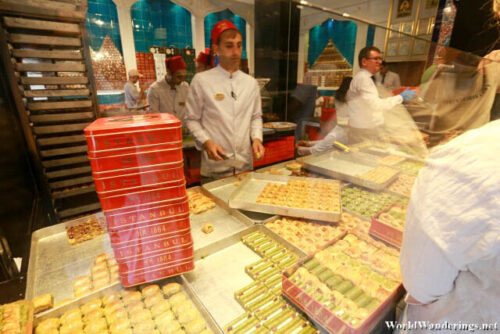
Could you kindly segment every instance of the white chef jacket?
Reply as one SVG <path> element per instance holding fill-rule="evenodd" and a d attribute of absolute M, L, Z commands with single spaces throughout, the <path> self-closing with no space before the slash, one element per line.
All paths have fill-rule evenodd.
<path fill-rule="evenodd" d="M 496 323 L 500 330 L 500 154 L 500 120 L 490 123 L 479 129 L 467 132 L 449 143 L 434 149 L 426 162 L 426 167 L 421 170 L 412 191 L 410 203 L 407 212 L 400 259 L 401 271 L 404 285 L 409 294 L 424 305 L 408 305 L 402 320 L 411 322 L 420 320 L 432 323 L 462 323 L 469 324 Z M 404 332 L 419 333 L 435 332 L 428 329 L 421 329 Z M 461 331 L 448 330 L 438 333 L 461 333 Z"/>
<path fill-rule="evenodd" d="M 351 82 L 350 87 L 347 93 L 346 99 L 349 105 L 349 116 L 350 126 L 354 128 L 367 129 L 375 128 L 384 124 L 384 112 L 403 102 L 403 98 L 399 95 L 386 98 L 380 98 L 375 84 L 372 79 L 372 74 L 365 69 L 360 69 Z"/>
<path fill-rule="evenodd" d="M 384 76 L 379 72 L 375 74 L 376 82 L 378 84 L 382 85 L 388 89 L 392 91 L 401 87 L 400 77 L 397 73 L 390 71 L 388 71 Z"/>
<path fill-rule="evenodd" d="M 169 113 L 175 115 L 179 120 L 183 121 L 185 114 L 185 105 L 189 88 L 189 84 L 185 81 L 180 84 L 175 86 L 175 89 L 172 89 L 165 79 L 156 82 L 150 87 L 147 98 L 151 113 Z"/>
<path fill-rule="evenodd" d="M 197 149 L 202 150 L 202 144 L 209 139 L 220 145 L 229 157 L 245 162 L 241 170 L 250 170 L 253 166 L 251 140 L 258 139 L 262 140 L 262 116 L 260 92 L 257 81 L 252 77 L 240 71 L 235 72 L 231 74 L 221 67 L 218 66 L 212 69 L 196 74 L 192 81 L 186 104 L 186 124 L 196 140 Z M 218 177 L 222 174 L 231 174 L 234 170 L 223 161 L 209 160 L 207 153 L 202 151 L 201 175 L 208 177 Z"/>
<path fill-rule="evenodd" d="M 137 89 L 136 85 L 129 81 L 127 81 L 124 87 L 124 94 L 125 104 L 126 104 L 128 108 L 140 107 L 143 106 L 143 102 L 138 101 L 139 94 L 139 90 Z"/>
<path fill-rule="evenodd" d="M 297 153 L 302 156 L 307 155 L 321 153 L 333 148 L 333 143 L 337 141 L 346 145 L 348 141 L 348 122 L 349 108 L 347 103 L 343 103 L 337 100 L 335 103 L 337 119 L 337 124 L 322 140 L 316 141 L 311 142 L 312 146 L 308 147 L 299 146 L 297 149 Z"/>

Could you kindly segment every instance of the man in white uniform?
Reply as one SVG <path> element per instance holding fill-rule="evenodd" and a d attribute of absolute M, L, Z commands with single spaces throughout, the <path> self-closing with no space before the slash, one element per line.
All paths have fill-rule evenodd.
<path fill-rule="evenodd" d="M 403 324 L 411 323 L 418 327 L 400 329 L 404 333 L 484 333 L 471 326 L 489 324 L 489 332 L 497 332 L 500 328 L 500 162 L 500 120 L 486 124 L 481 128 L 469 131 L 444 145 L 435 147 L 426 161 L 426 166 L 421 170 L 413 188 L 407 213 L 400 258 L 401 272 L 404 286 L 410 296 L 406 299 L 408 304 L 401 320 Z M 433 325 L 441 325 L 444 330 L 437 331 L 421 325 L 428 322 Z"/>
<path fill-rule="evenodd" d="M 142 76 L 136 69 L 131 69 L 128 73 L 129 78 L 127 82 L 124 87 L 124 93 L 125 103 L 127 106 L 127 108 L 134 108 L 141 107 L 144 105 L 143 101 L 145 96 L 144 89 L 143 85 L 139 84 L 140 90 L 137 89 L 136 84 Z"/>
<path fill-rule="evenodd" d="M 358 73 L 354 76 L 347 94 L 347 101 L 349 106 L 350 134 L 350 144 L 359 142 L 366 139 L 377 139 L 381 128 L 384 124 L 384 117 L 383 113 L 404 102 L 411 100 L 416 96 L 415 92 L 407 89 L 400 94 L 392 97 L 380 98 L 373 77 L 380 70 L 382 61 L 380 50 L 375 47 L 365 47 L 360 52 L 358 56 L 359 64 L 361 68 Z"/>
<path fill-rule="evenodd" d="M 381 70 L 375 75 L 376 81 L 376 83 L 385 87 L 389 90 L 392 91 L 400 88 L 401 86 L 400 78 L 399 74 L 396 73 L 389 70 L 389 68 L 388 64 L 384 61 L 382 61 L 382 63 Z"/>
<path fill-rule="evenodd" d="M 175 116 L 180 120 L 183 121 L 185 114 L 185 104 L 190 85 L 184 81 L 186 73 L 186 64 L 181 56 L 174 56 L 166 60 L 167 75 L 161 80 L 156 82 L 150 87 L 147 98 L 151 113 L 169 113 Z"/>
<path fill-rule="evenodd" d="M 216 68 L 196 74 L 191 83 L 191 88 L 187 98 L 186 115 L 186 124 L 196 140 L 198 149 L 203 150 L 202 154 L 201 169 L 202 182 L 207 182 L 211 179 L 217 179 L 238 172 L 253 169 L 252 152 L 258 160 L 264 156 L 264 148 L 262 144 L 262 116 L 260 90 L 257 81 L 253 78 L 239 70 L 242 48 L 242 35 L 230 21 L 220 21 L 214 27 L 211 33 L 211 39 L 214 50 L 219 57 L 220 63 Z M 225 157 L 243 162 L 243 166 L 238 167 L 229 165 L 227 161 L 223 161 Z"/>

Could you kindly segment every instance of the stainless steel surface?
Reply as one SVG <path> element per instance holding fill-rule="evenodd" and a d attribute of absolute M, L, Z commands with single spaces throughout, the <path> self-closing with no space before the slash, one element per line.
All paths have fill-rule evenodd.
<path fill-rule="evenodd" d="M 271 135 L 277 132 L 273 129 L 269 128 L 263 128 L 263 134 L 264 136 Z"/>
<path fill-rule="evenodd" d="M 270 124 L 275 131 L 278 132 L 283 132 L 295 130 L 297 126 L 297 124 L 290 122 L 268 122 L 264 124 Z"/>
<path fill-rule="evenodd" d="M 264 173 L 272 171 L 270 170 L 276 171 L 282 174 L 283 175 L 290 176 L 292 175 L 292 171 L 287 168 L 286 169 L 286 165 L 296 161 L 294 160 L 291 160 L 287 161 L 276 164 L 262 168 L 256 170 L 257 173 Z"/>
<path fill-rule="evenodd" d="M 243 173 L 237 175 L 228 177 L 202 185 L 203 188 L 207 190 L 213 195 L 218 198 L 222 201 L 227 204 L 230 197 L 239 184 L 247 177 L 248 173 Z M 276 216 L 272 215 L 256 212 L 242 210 L 238 210 L 243 214 L 256 223 L 262 224 L 275 217 Z"/>
<path fill-rule="evenodd" d="M 229 208 L 228 204 L 218 198 L 202 187 L 195 187 L 189 189 L 199 192 L 212 199 L 216 204 L 215 208 L 209 210 L 198 214 L 190 214 L 191 231 L 193 239 L 195 251 L 242 231 L 253 225 L 253 222 L 247 217 L 243 215 L 237 210 Z M 206 235 L 202 230 L 202 226 L 208 222 L 214 225 L 214 231 Z"/>
<path fill-rule="evenodd" d="M 398 173 L 383 183 L 377 183 L 362 179 L 359 175 L 366 173 L 374 169 L 378 166 L 375 162 L 361 155 L 352 153 L 335 153 L 331 151 L 317 155 L 312 155 L 299 159 L 303 164 L 303 168 L 341 180 L 353 183 L 373 190 L 380 191 L 384 189 L 397 178 Z"/>
<path fill-rule="evenodd" d="M 234 191 L 229 200 L 229 207 L 268 213 L 271 214 L 295 217 L 311 219 L 332 222 L 337 222 L 340 218 L 340 213 L 335 213 L 323 211 L 297 208 L 285 207 L 275 205 L 255 203 L 257 198 L 264 188 L 269 182 L 285 184 L 291 179 L 304 180 L 306 179 L 310 182 L 328 182 L 335 183 L 339 182 L 335 180 L 307 178 L 290 176 L 275 175 L 256 173 L 250 173 L 248 177 L 241 183 L 236 191 Z"/>
<path fill-rule="evenodd" d="M 112 292 L 119 291 L 123 288 L 120 283 L 115 283 L 115 284 L 73 301 L 57 308 L 51 309 L 45 312 L 35 315 L 34 324 L 35 327 L 41 322 L 49 318 L 62 316 L 67 311 L 81 306 L 88 302 L 104 296 Z M 171 282 L 176 282 L 182 285 L 185 293 L 186 293 L 197 309 L 206 321 L 207 327 L 215 333 L 223 333 L 222 329 L 217 324 L 214 319 L 200 300 L 184 276 L 178 276 L 165 279 L 151 283 L 147 283 L 140 286 L 146 286 L 150 284 L 158 284 L 160 287 Z"/>
<path fill-rule="evenodd" d="M 105 221 L 102 212 L 45 228 L 36 231 L 32 234 L 31 243 L 31 248 L 28 266 L 26 292 L 26 299 L 31 299 L 42 294 L 49 293 L 53 294 L 56 302 L 73 297 L 72 282 L 77 278 L 84 275 L 90 275 L 90 268 L 93 263 L 95 256 L 102 253 L 113 255 L 108 234 L 106 233 L 88 241 L 74 245 L 70 245 L 67 239 L 66 228 L 68 226 L 79 224 L 90 218 L 95 218 L 99 220 L 102 227 L 105 228 Z"/>
<path fill-rule="evenodd" d="M 184 275 L 192 286 L 194 291 L 213 316 L 216 322 L 222 327 L 246 311 L 239 304 L 234 297 L 234 292 L 254 282 L 252 278 L 245 273 L 245 267 L 261 259 L 261 257 L 241 242 L 241 237 L 245 235 L 256 231 L 260 231 L 268 235 L 291 251 L 303 258 L 306 254 L 262 225 L 254 225 L 254 226 L 209 246 L 204 249 L 197 250 L 195 253 L 195 270 Z"/>

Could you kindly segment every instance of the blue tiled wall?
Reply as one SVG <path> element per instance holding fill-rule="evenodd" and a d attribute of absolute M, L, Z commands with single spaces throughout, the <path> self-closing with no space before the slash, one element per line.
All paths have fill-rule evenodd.
<path fill-rule="evenodd" d="M 124 100 L 124 93 L 119 93 L 121 94 L 98 94 L 98 100 L 100 105 L 116 105 L 125 103 Z"/>
<path fill-rule="evenodd" d="M 131 9 L 131 14 L 136 52 L 149 52 L 149 46 L 174 46 L 179 48 L 192 47 L 191 13 L 179 5 L 177 5 L 168 0 L 140 0 L 133 5 Z M 164 33 L 166 29 L 166 37 Z"/>
<path fill-rule="evenodd" d="M 215 13 L 211 13 L 206 16 L 204 20 L 205 40 L 205 44 L 206 48 L 210 48 L 210 37 L 213 26 L 218 22 L 222 20 L 228 20 L 234 23 L 235 25 L 242 34 L 243 43 L 242 58 L 245 59 L 247 58 L 246 49 L 246 22 L 245 20 L 228 9 Z"/>
<path fill-rule="evenodd" d="M 313 27 L 309 33 L 309 45 L 308 60 L 309 66 L 311 66 L 326 46 L 329 39 L 332 39 L 336 47 L 351 65 L 353 65 L 357 28 L 356 24 L 351 21 L 341 21 L 329 19 L 320 25 Z"/>
<path fill-rule="evenodd" d="M 375 26 L 371 25 L 369 25 L 367 31 L 367 35 L 366 46 L 373 46 L 375 33 Z"/>
<path fill-rule="evenodd" d="M 88 9 L 86 19 L 86 26 L 88 34 L 90 46 L 96 51 L 99 49 L 106 35 L 108 35 L 122 55 L 123 55 L 118 22 L 118 16 L 116 6 L 112 0 L 88 0 Z"/>

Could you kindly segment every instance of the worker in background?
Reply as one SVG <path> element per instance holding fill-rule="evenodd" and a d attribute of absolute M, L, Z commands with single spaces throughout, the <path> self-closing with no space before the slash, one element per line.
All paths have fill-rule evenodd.
<path fill-rule="evenodd" d="M 131 69 L 128 73 L 129 78 L 124 87 L 124 93 L 125 103 L 128 108 L 136 108 L 144 106 L 145 94 L 145 90 L 143 85 L 139 81 L 139 79 L 143 75 L 136 69 Z M 136 85 L 138 81 L 139 83 L 139 90 Z"/>
<path fill-rule="evenodd" d="M 314 113 L 314 117 L 321 117 L 322 109 L 324 104 L 324 100 L 323 95 L 322 97 L 319 91 L 318 91 L 316 96 Z"/>
<path fill-rule="evenodd" d="M 416 97 L 416 92 L 408 89 L 395 96 L 384 98 L 379 98 L 379 93 L 376 87 L 374 75 L 381 70 L 382 59 L 379 48 L 371 46 L 363 48 L 359 53 L 358 60 L 361 68 L 352 81 L 346 97 L 349 108 L 349 119 L 350 123 L 349 138 L 350 144 L 357 143 L 366 140 L 377 140 L 381 135 L 384 124 L 384 113 L 394 107 L 403 103 L 411 100 Z"/>
<path fill-rule="evenodd" d="M 148 103 L 150 106 L 150 113 L 169 113 L 175 116 L 182 121 L 183 121 L 185 114 L 185 108 L 186 100 L 189 89 L 189 84 L 184 81 L 186 74 L 186 64 L 181 56 L 176 56 L 166 59 L 166 65 L 167 73 L 163 79 L 154 83 L 150 88 L 148 94 Z"/>
<path fill-rule="evenodd" d="M 219 65 L 209 70 L 196 74 L 191 83 L 191 88 L 188 95 L 186 110 L 186 123 L 195 140 L 197 149 L 202 150 L 201 171 L 202 183 L 204 183 L 242 171 L 253 169 L 253 154 L 257 160 L 264 156 L 264 147 L 262 143 L 262 111 L 259 85 L 255 79 L 239 70 L 242 51 L 242 33 L 229 21 L 225 20 L 217 23 L 211 31 L 211 41 L 213 49 L 219 58 Z M 232 166 L 228 164 L 225 158 L 242 162 L 241 166 Z"/>
<path fill-rule="evenodd" d="M 321 140 L 317 141 L 307 141 L 301 140 L 296 143 L 297 154 L 301 156 L 323 152 L 333 148 L 336 141 L 346 145 L 348 138 L 348 132 L 349 108 L 346 102 L 346 96 L 353 77 L 344 77 L 339 88 L 335 94 L 335 104 L 337 120 L 336 124 L 332 130 Z"/>
<path fill-rule="evenodd" d="M 203 52 L 200 52 L 197 57 L 195 61 L 196 71 L 196 73 L 199 73 L 207 70 L 211 68 L 209 61 L 209 55 Z"/>
<path fill-rule="evenodd" d="M 447 324 L 447 328 L 441 328 L 440 333 L 463 333 L 495 331 L 499 330 L 500 284 L 500 172 L 500 120 L 486 124 L 482 127 L 465 133 L 446 144 L 434 148 L 426 161 L 426 166 L 420 172 L 413 188 L 406 216 L 400 259 L 401 272 L 403 284 L 408 294 L 406 307 L 399 324 Z M 436 333 L 430 326 L 424 327 L 402 329 L 398 333 Z M 474 328 L 485 324 L 490 328 Z"/>
<path fill-rule="evenodd" d="M 376 81 L 376 83 L 385 87 L 389 90 L 392 91 L 399 89 L 401 86 L 400 78 L 399 74 L 396 73 L 389 70 L 389 66 L 388 65 L 385 61 L 382 61 L 382 65 L 380 71 L 375 75 Z"/>

